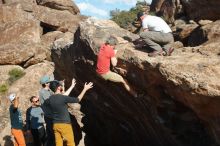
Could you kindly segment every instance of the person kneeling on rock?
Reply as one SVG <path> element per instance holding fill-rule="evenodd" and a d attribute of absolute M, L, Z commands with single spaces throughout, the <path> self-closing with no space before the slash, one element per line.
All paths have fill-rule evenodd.
<path fill-rule="evenodd" d="M 159 55 L 161 55 L 170 56 L 171 54 L 174 50 L 175 49 L 170 47 L 172 46 L 170 45 L 174 40 L 172 33 L 172 31 L 167 23 L 161 18 L 156 16 L 152 16 L 144 12 L 139 12 L 137 15 L 137 19 L 142 22 L 143 33 L 142 31 L 140 34 L 140 36 L 144 43 L 152 49 L 154 51 L 148 54 L 149 57 L 153 57 Z M 143 43 L 142 45 L 144 45 Z"/>

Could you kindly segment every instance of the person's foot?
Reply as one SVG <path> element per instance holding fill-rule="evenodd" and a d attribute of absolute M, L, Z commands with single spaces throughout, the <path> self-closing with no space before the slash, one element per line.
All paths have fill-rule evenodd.
<path fill-rule="evenodd" d="M 174 50 L 174 48 L 170 47 L 172 48 L 170 48 L 164 52 L 166 52 L 166 55 L 164 56 L 171 56 L 171 55 Z"/>
<path fill-rule="evenodd" d="M 154 57 L 160 55 L 158 56 L 162 56 L 164 54 L 163 50 L 159 51 L 154 51 L 150 53 L 148 53 L 149 58 L 150 57 Z"/>

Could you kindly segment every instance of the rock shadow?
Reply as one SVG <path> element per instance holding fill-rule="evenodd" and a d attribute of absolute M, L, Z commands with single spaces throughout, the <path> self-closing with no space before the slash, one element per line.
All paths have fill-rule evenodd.
<path fill-rule="evenodd" d="M 13 146 L 14 144 L 11 136 L 7 135 L 3 137 L 3 139 L 5 142 L 4 141 L 4 146 Z"/>

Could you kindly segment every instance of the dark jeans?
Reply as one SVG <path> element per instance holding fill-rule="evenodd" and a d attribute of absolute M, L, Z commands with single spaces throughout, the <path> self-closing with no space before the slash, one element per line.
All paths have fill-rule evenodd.
<path fill-rule="evenodd" d="M 47 146 L 55 146 L 55 137 L 53 129 L 53 125 L 52 118 L 44 117 L 46 125 L 47 140 Z"/>
<path fill-rule="evenodd" d="M 45 128 L 42 126 L 41 128 L 37 129 L 31 129 L 31 131 L 33 138 L 34 142 L 34 146 L 46 146 L 46 140 L 47 140 Z"/>

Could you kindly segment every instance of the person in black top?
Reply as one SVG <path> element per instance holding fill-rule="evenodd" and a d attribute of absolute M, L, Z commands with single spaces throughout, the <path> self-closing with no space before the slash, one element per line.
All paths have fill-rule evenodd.
<path fill-rule="evenodd" d="M 70 117 L 69 115 L 67 103 L 78 103 L 83 97 L 87 90 L 91 89 L 93 87 L 93 83 L 91 82 L 87 84 L 88 83 L 85 83 L 84 88 L 77 98 L 62 95 L 62 90 L 63 92 L 62 86 L 57 80 L 50 82 L 50 88 L 54 93 L 54 94 L 50 96 L 49 100 L 47 101 L 50 107 L 52 112 L 53 124 L 53 128 L 55 136 L 55 140 L 56 146 L 63 146 L 63 139 L 66 141 L 67 145 L 68 146 L 75 146 L 74 138 L 71 123 Z M 73 78 L 71 87 L 68 89 L 73 89 L 76 83 L 75 78 L 74 80 Z"/>

